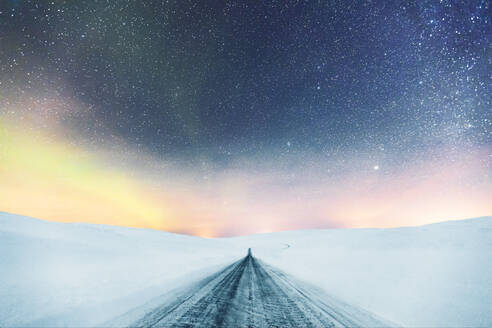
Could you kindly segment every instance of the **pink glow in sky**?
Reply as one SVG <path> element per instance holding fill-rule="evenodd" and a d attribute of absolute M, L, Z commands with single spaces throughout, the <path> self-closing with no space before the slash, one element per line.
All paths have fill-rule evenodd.
<path fill-rule="evenodd" d="M 488 156 L 486 149 L 477 149 L 451 162 L 440 159 L 425 161 L 400 171 L 385 167 L 384 163 L 378 163 L 379 169 L 374 169 L 374 165 L 358 165 L 357 169 L 343 172 L 321 171 L 319 167 L 329 167 L 330 163 L 321 163 L 315 168 L 296 166 L 284 170 L 260 163 L 239 162 L 232 168 L 219 171 L 196 171 L 192 168 L 181 168 L 161 162 L 151 157 L 137 156 L 127 149 L 95 151 L 72 145 L 60 138 L 48 137 L 3 120 L 2 125 L 2 141 L 4 154 L 0 167 L 0 210 L 50 220 L 68 222 L 85 222 L 151 228 L 210 237 L 236 235 L 284 230 L 341 227 L 390 227 L 425 224 L 450 219 L 459 219 L 487 215 L 492 212 L 492 186 L 487 165 Z M 130 166 L 118 165 L 118 157 L 133 157 Z"/>

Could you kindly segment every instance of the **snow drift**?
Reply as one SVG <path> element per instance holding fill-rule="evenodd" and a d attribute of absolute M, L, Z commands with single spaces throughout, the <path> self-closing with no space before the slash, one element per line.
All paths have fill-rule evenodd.
<path fill-rule="evenodd" d="M 85 326 L 98 325 L 224 267 L 246 255 L 247 249 L 251 247 L 256 257 L 349 303 L 359 306 L 404 326 L 427 327 L 492 326 L 492 218 L 488 217 L 414 227 L 391 229 L 343 229 L 281 232 L 232 238 L 206 239 L 157 231 L 89 224 L 55 223 L 0 212 L 0 326 Z"/>

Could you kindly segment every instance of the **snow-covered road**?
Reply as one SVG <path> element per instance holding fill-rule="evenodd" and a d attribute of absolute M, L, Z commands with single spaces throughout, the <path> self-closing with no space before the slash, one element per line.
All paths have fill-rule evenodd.
<path fill-rule="evenodd" d="M 150 230 L 87 224 L 49 222 L 0 212 L 0 327 L 128 327 L 144 319 L 156 325 L 185 322 L 199 308 L 197 322 L 212 326 L 219 322 L 224 326 L 286 326 L 290 324 L 301 327 L 328 322 L 340 325 L 355 321 L 355 326 L 450 327 L 492 327 L 492 313 L 488 300 L 492 299 L 492 237 L 492 217 L 446 222 L 424 226 L 389 229 L 343 229 L 278 232 L 231 238 L 207 239 Z M 378 319 L 358 307 L 391 321 L 396 324 L 374 324 Z M 244 259 L 249 246 L 253 251 L 253 258 Z"/>
<path fill-rule="evenodd" d="M 184 293 L 172 301 L 158 306 L 135 322 L 130 326 L 151 327 L 294 327 L 353 327 L 358 326 L 387 327 L 388 323 L 378 319 L 366 312 L 333 299 L 321 293 L 299 285 L 285 274 L 263 263 L 250 254 L 249 255 L 192 286 Z"/>

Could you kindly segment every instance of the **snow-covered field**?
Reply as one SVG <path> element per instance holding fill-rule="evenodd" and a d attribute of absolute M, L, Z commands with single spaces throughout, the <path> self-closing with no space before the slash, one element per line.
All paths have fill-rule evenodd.
<path fill-rule="evenodd" d="M 86 224 L 72 224 L 48 222 L 0 212 L 0 326 L 46 326 L 69 325 L 84 326 L 97 325 L 147 302 L 176 288 L 214 272 L 246 255 L 247 248 L 252 247 L 254 256 L 349 303 L 357 305 L 403 326 L 420 326 L 463 327 L 492 326 L 492 217 L 442 223 L 418 227 L 391 229 L 353 229 L 294 231 L 221 239 L 205 239 L 149 230 Z"/>

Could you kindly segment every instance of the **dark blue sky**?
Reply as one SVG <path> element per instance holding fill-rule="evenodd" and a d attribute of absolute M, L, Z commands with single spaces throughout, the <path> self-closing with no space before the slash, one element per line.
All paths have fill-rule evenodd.
<path fill-rule="evenodd" d="M 52 220 L 102 223 L 153 228 L 206 236 L 221 236 L 288 229 L 340 227 L 392 227 L 490 215 L 492 187 L 492 124 L 490 70 L 490 1 L 246 1 L 0 0 L 0 191 L 10 197 L 0 197 L 0 210 Z"/>
<path fill-rule="evenodd" d="M 91 115 L 82 118 L 76 113 L 65 118 L 86 139 L 97 145 L 110 134 L 160 156 L 169 155 L 191 159 L 205 156 L 208 160 L 221 162 L 236 154 L 251 156 L 264 153 L 303 150 L 332 154 L 342 150 L 381 149 L 403 156 L 415 154 L 443 143 L 464 143 L 483 144 L 489 142 L 491 121 L 488 47 L 491 33 L 488 1 L 268 1 L 251 3 L 246 1 L 24 1 L 2 0 L 0 7 L 0 66 L 2 89 L 10 98 L 21 97 L 30 88 L 68 92 L 92 109 Z"/>

